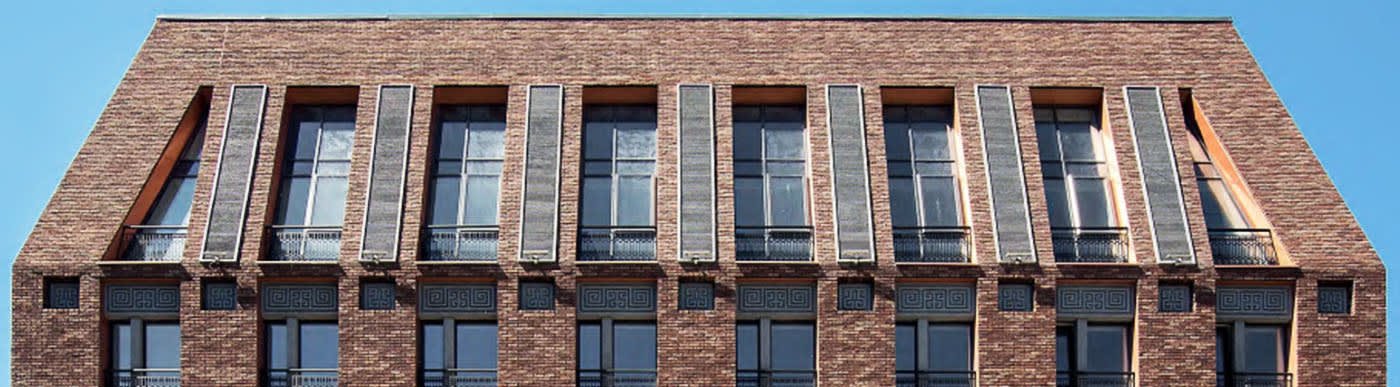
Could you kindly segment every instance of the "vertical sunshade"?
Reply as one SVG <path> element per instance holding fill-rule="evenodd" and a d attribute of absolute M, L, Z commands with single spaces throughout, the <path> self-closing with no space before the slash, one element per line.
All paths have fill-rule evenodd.
<path fill-rule="evenodd" d="M 1019 137 L 1009 88 L 1005 86 L 978 86 L 976 90 L 981 128 L 983 132 L 997 242 L 998 257 L 1000 262 L 1032 262 L 1036 260 L 1029 219 Z"/>
<path fill-rule="evenodd" d="M 237 261 L 238 257 L 250 188 L 254 161 L 256 156 L 267 92 L 266 85 L 240 85 L 232 87 L 228 114 L 218 161 L 218 169 L 201 256 L 202 261 Z"/>
<path fill-rule="evenodd" d="M 360 259 L 368 261 L 396 261 L 400 231 L 408 137 L 411 122 L 414 88 L 409 85 L 386 85 L 380 87 L 378 102 L 371 172 L 364 225 L 363 240 Z"/>

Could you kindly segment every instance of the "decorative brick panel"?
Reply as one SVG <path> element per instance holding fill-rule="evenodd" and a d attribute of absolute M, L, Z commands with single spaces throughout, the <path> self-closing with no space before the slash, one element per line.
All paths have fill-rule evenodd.
<path fill-rule="evenodd" d="M 178 314 L 180 302 L 180 290 L 178 285 L 134 285 L 110 285 L 106 286 L 104 297 L 104 310 L 108 313 L 166 314 Z"/>

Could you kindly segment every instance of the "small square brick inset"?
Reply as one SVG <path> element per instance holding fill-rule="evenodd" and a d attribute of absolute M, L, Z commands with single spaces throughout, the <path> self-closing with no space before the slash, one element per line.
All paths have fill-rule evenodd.
<path fill-rule="evenodd" d="M 202 310 L 237 310 L 237 283 L 232 281 L 216 280 L 203 283 L 201 303 Z"/>
<path fill-rule="evenodd" d="M 679 309 L 684 310 L 714 310 L 714 284 L 711 282 L 694 281 L 696 282 L 682 282 L 679 286 Z"/>
<path fill-rule="evenodd" d="M 1159 312 L 1191 312 L 1193 308 L 1192 286 L 1187 284 L 1161 284 L 1159 287 Z"/>
<path fill-rule="evenodd" d="M 1350 284 L 1342 283 L 1334 283 L 1330 284 L 1320 284 L 1318 287 L 1318 313 L 1325 314 L 1349 314 L 1351 311 L 1351 288 Z"/>
<path fill-rule="evenodd" d="M 44 299 L 44 307 L 51 309 L 77 309 L 79 306 L 79 281 L 75 278 L 54 278 L 45 280 Z"/>
<path fill-rule="evenodd" d="M 360 296 L 360 307 L 364 310 L 391 310 L 395 308 L 395 304 L 396 287 L 394 282 L 384 281 L 365 281 L 361 283 Z"/>
<path fill-rule="evenodd" d="M 522 281 L 520 284 L 520 310 L 553 310 L 555 307 L 555 287 L 552 282 L 542 281 Z"/>
<path fill-rule="evenodd" d="M 1018 283 L 1004 283 L 999 285 L 998 292 L 998 306 L 1000 311 L 1019 312 L 1028 312 L 1033 310 L 1032 291 L 1032 287 L 1030 284 Z"/>
<path fill-rule="evenodd" d="M 838 310 L 849 311 L 868 311 L 872 309 L 873 303 L 873 294 L 872 285 L 868 283 L 843 283 L 838 285 Z"/>

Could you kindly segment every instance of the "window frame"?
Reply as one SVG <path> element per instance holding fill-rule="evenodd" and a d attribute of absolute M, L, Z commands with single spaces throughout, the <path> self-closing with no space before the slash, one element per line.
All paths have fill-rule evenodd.
<path fill-rule="evenodd" d="M 467 187 L 468 181 L 472 176 L 487 176 L 488 174 L 468 174 L 468 166 L 472 163 L 499 163 L 504 169 L 507 122 L 505 115 L 508 107 L 503 103 L 483 103 L 481 104 L 443 104 L 436 107 L 438 117 L 434 126 L 431 163 L 428 173 L 427 202 L 426 211 L 429 219 L 435 211 L 437 179 L 444 177 L 454 177 L 458 178 L 456 214 L 453 224 L 443 224 L 424 222 L 426 227 L 499 227 L 500 217 L 501 186 L 503 181 L 504 171 L 495 175 L 497 187 L 495 198 L 496 204 L 496 212 L 495 221 L 490 224 L 469 224 L 465 220 L 467 215 L 468 193 Z M 502 136 L 500 157 L 471 157 L 469 153 L 473 123 L 497 123 L 501 125 Z M 445 158 L 441 156 L 442 139 L 446 131 L 445 125 L 451 122 L 464 122 L 461 154 L 459 158 Z M 499 108 L 503 115 L 501 121 L 479 121 L 471 119 L 471 114 L 476 109 L 490 110 Z M 439 166 L 445 162 L 455 162 L 460 164 L 454 174 L 442 174 Z M 465 119 L 459 121 L 445 119 L 448 110 L 460 110 Z"/>
<path fill-rule="evenodd" d="M 904 119 L 900 121 L 892 121 L 889 114 L 883 115 L 884 128 L 887 145 L 891 128 L 891 121 L 903 125 L 905 142 L 901 143 L 907 150 L 908 159 L 898 158 L 886 151 L 886 165 L 908 164 L 908 175 L 898 174 L 894 168 L 887 168 L 887 179 L 892 187 L 895 179 L 911 179 L 914 189 L 913 205 L 915 209 L 916 225 L 910 226 L 893 225 L 895 228 L 906 227 L 937 228 L 957 228 L 965 226 L 967 222 L 963 213 L 963 190 L 964 182 L 960 172 L 959 154 L 957 149 L 953 122 L 953 104 L 886 104 L 881 108 L 886 112 L 896 109 L 904 109 Z M 949 120 L 942 121 L 948 158 L 944 159 L 920 159 L 914 137 L 914 120 L 909 112 L 916 108 L 944 110 Z M 947 178 L 952 180 L 952 212 L 956 218 L 956 224 L 931 224 L 927 218 L 923 186 L 924 177 Z M 947 166 L 948 175 L 921 174 L 918 167 L 919 163 L 935 163 Z M 894 191 L 889 189 L 891 203 L 895 202 Z"/>
<path fill-rule="evenodd" d="M 181 373 L 183 364 L 180 353 L 183 349 L 183 327 L 177 315 L 144 315 L 127 318 L 109 319 L 106 323 L 108 337 L 106 341 L 108 358 L 104 366 L 107 380 L 115 386 L 119 373 L 132 375 L 154 373 L 178 378 Z M 174 337 L 177 344 L 175 357 L 177 364 L 175 368 L 149 368 L 149 353 L 145 337 L 149 334 L 148 329 L 152 324 L 161 325 L 172 325 L 181 331 L 181 335 Z M 119 339 L 116 330 L 119 325 L 126 325 L 130 327 L 131 332 L 128 345 L 130 366 L 123 369 L 119 364 L 117 343 Z"/>
<path fill-rule="evenodd" d="M 811 375 L 815 385 L 818 354 L 820 350 L 816 320 L 809 319 L 776 319 L 769 317 L 759 317 L 761 318 L 742 319 L 735 321 L 735 349 L 736 361 L 735 365 L 736 377 L 742 379 L 745 373 L 749 373 L 759 380 L 763 380 L 765 375 L 770 375 L 776 373 L 783 373 Z M 772 366 L 773 350 L 773 327 L 774 323 L 779 324 L 802 325 L 811 329 L 812 336 L 811 347 L 812 348 L 810 369 L 777 369 Z M 738 330 L 747 325 L 753 325 L 756 330 L 756 340 L 755 344 L 757 367 L 752 369 L 743 368 L 739 361 L 739 352 L 744 351 L 744 346 L 740 341 Z"/>
<path fill-rule="evenodd" d="M 261 368 L 260 377 L 265 385 L 270 384 L 274 373 L 280 373 L 289 378 L 295 373 L 310 373 L 320 375 L 333 375 L 338 379 L 339 371 L 339 356 L 340 352 L 339 341 L 339 320 L 334 318 L 309 318 L 290 317 L 277 319 L 266 319 L 261 322 L 262 332 L 260 336 L 264 357 L 260 363 Z M 336 368 L 332 369 L 316 368 L 302 368 L 301 352 L 304 348 L 300 330 L 304 323 L 320 325 L 329 324 L 336 327 L 337 337 L 335 348 L 336 356 Z M 283 325 L 285 332 L 285 346 L 281 349 L 285 364 L 284 368 L 274 368 L 272 363 L 274 351 L 271 334 L 273 325 Z"/>
<path fill-rule="evenodd" d="M 280 189 L 288 188 L 292 179 L 300 177 L 309 177 L 303 217 L 300 224 L 292 224 L 276 221 L 278 217 L 283 218 L 293 198 L 284 198 L 279 194 L 277 198 L 277 206 L 273 214 L 273 226 L 295 226 L 295 228 L 341 228 L 345 224 L 343 207 L 340 224 L 313 224 L 319 180 L 323 177 L 345 178 L 347 186 L 346 198 L 340 199 L 344 208 L 348 202 L 349 170 L 353 159 L 356 118 L 358 107 L 354 104 L 299 104 L 290 106 L 289 121 L 284 145 L 296 144 L 297 146 L 284 146 L 281 156 L 278 180 Z M 332 122 L 326 116 L 329 110 L 348 108 L 352 118 L 349 122 L 351 127 L 349 148 L 344 159 L 321 159 L 323 137 L 326 131 L 326 122 Z M 309 112 L 314 112 L 317 124 L 312 159 L 297 159 L 297 151 L 301 144 L 297 143 L 302 124 L 311 120 L 297 118 Z M 345 163 L 347 172 L 344 177 L 320 172 L 321 162 Z M 295 168 L 297 163 L 311 161 L 309 173 L 302 174 L 296 173 Z"/>
<path fill-rule="evenodd" d="M 620 373 L 629 374 L 638 374 L 651 373 L 653 383 L 658 382 L 660 363 L 660 344 L 657 320 L 651 319 L 616 319 L 609 316 L 604 318 L 580 320 L 575 325 L 578 333 L 575 342 L 575 353 L 579 360 L 576 364 L 576 375 L 578 384 L 582 386 L 585 373 L 596 373 L 602 386 L 613 386 L 610 382 L 615 375 Z M 616 327 L 618 323 L 627 324 L 650 324 L 653 333 L 652 344 L 655 349 L 652 354 L 653 369 L 624 369 L 616 367 L 617 349 L 617 334 Z M 582 360 L 584 353 L 582 332 L 586 324 L 596 326 L 599 330 L 597 355 L 599 364 L 597 369 L 584 369 Z M 636 384 L 628 383 L 630 387 Z"/>
<path fill-rule="evenodd" d="M 1069 216 L 1067 228 L 1078 230 L 1088 228 L 1115 228 L 1122 227 L 1118 205 L 1116 183 L 1113 177 L 1112 164 L 1110 157 L 1111 141 L 1103 127 L 1101 106 L 1078 104 L 1036 104 L 1033 108 L 1034 112 L 1045 110 L 1051 112 L 1051 119 L 1048 123 L 1053 126 L 1053 136 L 1056 158 L 1050 160 L 1042 151 L 1039 156 L 1043 180 L 1061 180 L 1064 188 L 1065 209 Z M 1061 110 L 1080 110 L 1086 110 L 1092 118 L 1088 121 L 1094 154 L 1092 160 L 1070 160 L 1065 157 L 1060 118 Z M 1100 226 L 1085 226 L 1080 209 L 1081 205 L 1077 184 L 1080 179 L 1099 179 L 1104 189 L 1106 219 L 1108 224 Z M 1094 166 L 1099 172 L 1097 176 L 1080 177 L 1072 171 L 1071 165 L 1084 166 Z M 1040 137 L 1042 120 L 1034 119 L 1037 135 L 1038 146 L 1047 139 Z M 1046 168 L 1047 163 L 1059 169 L 1059 176 L 1051 177 Z M 1048 191 L 1049 184 L 1043 184 L 1047 201 L 1053 200 Z"/>
<path fill-rule="evenodd" d="M 656 104 L 591 104 L 584 107 L 582 135 L 585 139 L 581 145 L 580 205 L 586 202 L 587 191 L 582 189 L 582 181 L 590 178 L 609 177 L 609 224 L 603 225 L 586 223 L 580 214 L 579 227 L 590 228 L 656 228 L 656 194 L 657 190 L 656 173 L 659 145 L 657 138 L 658 120 Z M 623 157 L 618 155 L 619 123 L 617 116 L 623 109 L 648 108 L 651 116 L 652 158 Z M 619 220 L 620 182 L 622 177 L 643 177 L 647 178 L 651 199 L 648 204 L 646 214 L 648 221 L 643 225 L 621 224 Z M 586 138 L 588 134 L 587 126 L 591 123 L 612 124 L 608 130 L 610 137 L 609 157 L 604 159 L 596 158 L 589 158 L 589 147 Z M 643 163 L 651 163 L 649 174 L 625 174 L 619 172 L 618 163 Z M 590 173 L 589 163 L 607 163 L 609 167 L 609 174 Z M 593 117 L 595 109 L 608 109 L 611 116 L 611 120 L 597 120 Z"/>
<path fill-rule="evenodd" d="M 449 374 L 460 372 L 481 376 L 489 374 L 492 379 L 496 379 L 500 368 L 500 351 L 499 347 L 500 337 L 499 322 L 494 319 L 465 319 L 450 317 L 446 317 L 438 319 L 424 319 L 419 322 L 417 335 L 418 345 L 417 378 L 419 383 L 426 383 L 429 378 L 428 372 L 440 372 L 445 384 Z M 494 368 L 456 368 L 459 349 L 457 345 L 457 327 L 461 325 L 468 325 L 491 326 L 496 343 L 494 356 L 496 360 Z M 428 369 L 426 362 L 427 340 L 426 333 L 428 325 L 437 325 L 442 327 L 441 343 L 443 351 L 441 355 L 442 369 Z"/>
<path fill-rule="evenodd" d="M 769 229 L 791 228 L 796 229 L 812 227 L 810 174 L 811 174 L 809 129 L 805 118 L 807 111 L 806 104 L 775 104 L 761 103 L 735 105 L 731 108 L 758 108 L 756 121 L 759 141 L 757 158 L 740 157 L 736 149 L 732 149 L 733 178 L 736 182 L 741 178 L 762 178 L 763 225 L 749 225 L 740 225 L 736 215 L 735 222 L 737 227 L 759 227 Z M 768 108 L 798 108 L 804 118 L 793 122 L 801 124 L 800 136 L 802 140 L 802 158 L 770 158 L 767 153 Z M 799 200 L 801 204 L 803 225 L 775 225 L 773 219 L 772 192 L 772 176 L 785 177 L 797 177 L 801 178 L 802 196 Z M 802 162 L 802 172 L 799 176 L 769 173 L 769 163 L 791 163 Z M 740 173 L 739 163 L 757 163 L 759 167 L 757 174 Z M 738 136 L 731 134 L 733 146 L 737 146 Z M 735 188 L 734 201 L 741 200 Z M 733 113 L 730 118 L 734 122 L 750 122 L 732 119 Z"/>
<path fill-rule="evenodd" d="M 1068 323 L 1060 323 L 1056 325 L 1055 337 L 1056 343 L 1056 367 L 1057 379 L 1064 378 L 1072 383 L 1082 375 L 1108 375 L 1121 374 L 1130 381 L 1135 379 L 1134 359 L 1135 355 L 1134 341 L 1135 337 L 1134 324 L 1130 321 L 1092 321 L 1084 319 L 1078 319 Z M 1122 370 L 1116 371 L 1090 369 L 1089 352 L 1089 332 L 1096 328 L 1118 328 L 1122 334 Z M 1060 353 L 1059 339 L 1063 331 L 1068 331 L 1068 347 L 1064 348 L 1069 364 L 1062 368 L 1058 361 Z"/>
<path fill-rule="evenodd" d="M 1251 323 L 1239 320 L 1229 322 L 1216 324 L 1217 356 L 1224 354 L 1223 362 L 1219 357 L 1216 364 L 1217 384 L 1224 386 L 1232 386 L 1239 377 L 1276 375 L 1268 379 L 1285 378 L 1291 381 L 1292 375 L 1290 364 L 1293 344 L 1290 340 L 1291 323 Z M 1275 361 L 1277 365 L 1274 371 L 1250 370 L 1248 366 L 1248 342 L 1247 334 L 1252 330 L 1266 330 L 1274 331 L 1276 339 Z M 1227 341 L 1219 342 L 1222 337 Z M 1225 334 L 1221 335 L 1222 330 Z"/>
<path fill-rule="evenodd" d="M 914 348 L 913 369 L 900 369 L 896 365 L 896 376 L 903 374 L 913 374 L 917 381 L 922 374 L 948 375 L 958 373 L 967 374 L 970 385 L 976 385 L 976 373 L 977 367 L 976 360 L 977 346 L 975 325 L 969 321 L 951 321 L 931 320 L 927 318 L 920 318 L 895 322 L 896 330 L 900 327 L 909 327 L 913 329 L 912 344 Z M 939 369 L 933 366 L 935 348 L 929 344 L 931 329 L 936 328 L 966 328 L 967 337 L 966 369 Z M 896 353 L 896 363 L 898 363 L 898 353 Z"/>

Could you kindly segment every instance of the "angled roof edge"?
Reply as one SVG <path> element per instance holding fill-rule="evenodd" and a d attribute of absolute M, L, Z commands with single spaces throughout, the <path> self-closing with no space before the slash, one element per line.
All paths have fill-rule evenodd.
<path fill-rule="evenodd" d="M 304 21 L 327 20 L 367 21 L 408 20 L 644 20 L 872 20 L 995 21 L 1058 22 L 1138 22 L 1201 23 L 1232 22 L 1232 18 L 1225 16 L 1025 16 L 1003 15 L 819 15 L 713 14 L 377 14 L 358 15 L 354 14 L 336 15 L 332 14 L 320 15 L 230 15 L 208 14 L 177 14 L 173 15 L 157 15 L 156 20 L 179 21 Z"/>

